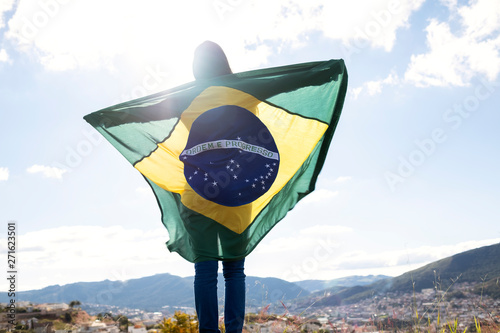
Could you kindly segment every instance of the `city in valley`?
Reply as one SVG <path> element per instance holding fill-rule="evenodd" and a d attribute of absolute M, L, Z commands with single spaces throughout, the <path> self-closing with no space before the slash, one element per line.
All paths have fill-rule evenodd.
<path fill-rule="evenodd" d="M 247 315 L 243 332 L 344 332 L 348 333 L 392 331 L 407 332 L 449 332 L 454 333 L 475 332 L 500 332 L 500 299 L 494 299 L 487 296 L 470 292 L 476 285 L 468 283 L 458 283 L 448 290 L 424 289 L 420 292 L 403 294 L 395 293 L 386 293 L 382 295 L 374 295 L 356 303 L 333 306 L 325 305 L 317 306 L 328 294 L 313 298 L 292 300 L 272 305 L 263 303 L 262 307 L 247 308 Z M 172 326 L 164 325 L 168 319 L 175 324 L 180 317 L 188 318 L 190 328 L 186 330 L 179 329 L 175 332 L 190 332 L 197 331 L 194 309 L 189 307 L 175 308 L 166 306 L 154 312 L 103 305 L 87 304 L 74 301 L 67 303 L 33 304 L 27 300 L 16 303 L 15 322 L 6 303 L 1 304 L 0 332 L 67 333 L 117 333 L 121 332 L 138 333 L 166 333 L 172 331 Z"/>

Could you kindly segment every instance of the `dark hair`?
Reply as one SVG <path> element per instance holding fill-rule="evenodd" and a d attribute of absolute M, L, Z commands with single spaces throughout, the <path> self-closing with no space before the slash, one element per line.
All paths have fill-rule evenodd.
<path fill-rule="evenodd" d="M 197 47 L 194 53 L 193 66 L 193 72 L 195 79 L 207 79 L 223 75 L 232 74 L 232 72 L 225 54 L 221 47 L 216 43 L 209 41 L 205 41 Z"/>

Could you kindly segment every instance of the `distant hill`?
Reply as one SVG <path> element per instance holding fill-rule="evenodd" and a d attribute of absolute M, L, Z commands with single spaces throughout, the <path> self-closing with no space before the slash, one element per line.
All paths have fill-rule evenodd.
<path fill-rule="evenodd" d="M 426 288 L 432 288 L 436 287 L 442 290 L 446 290 L 455 281 L 477 283 L 484 282 L 486 288 L 482 292 L 488 292 L 493 297 L 500 297 L 499 291 L 500 287 L 498 281 L 500 277 L 500 244 L 496 244 L 468 251 L 434 262 L 423 267 L 403 274 L 397 277 L 378 281 L 368 285 L 342 289 L 333 293 L 329 296 L 317 301 L 315 306 L 336 305 L 343 303 L 354 303 L 362 299 L 387 292 L 418 292 Z"/>
<path fill-rule="evenodd" d="M 37 303 L 68 302 L 78 299 L 81 303 L 108 305 L 154 311 L 164 306 L 181 307 L 194 307 L 194 298 L 193 289 L 194 277 L 181 277 L 169 274 L 157 274 L 157 275 L 124 281 L 79 282 L 61 286 L 57 285 L 51 286 L 38 290 L 27 291 L 18 293 L 18 300 L 25 300 Z M 246 301 L 248 307 L 261 308 L 271 303 L 276 303 L 280 300 L 284 301 L 307 297 L 311 294 L 311 290 L 318 290 L 332 287 L 345 288 L 346 286 L 363 285 L 385 278 L 385 276 L 355 276 L 325 281 L 317 280 L 309 280 L 292 283 L 276 278 L 266 278 L 246 276 L 247 290 Z M 220 273 L 218 289 L 219 299 L 223 299 L 224 291 L 223 278 Z M 0 301 L 4 301 L 5 295 L 0 295 Z"/>
<path fill-rule="evenodd" d="M 279 300 L 287 301 L 287 305 L 294 303 L 298 308 L 302 304 L 318 306 L 329 306 L 355 302 L 374 295 L 382 295 L 387 292 L 418 292 L 425 288 L 437 287 L 444 291 L 453 281 L 478 283 L 483 282 L 481 288 L 476 288 L 475 292 L 489 295 L 500 299 L 500 243 L 464 252 L 432 263 L 394 278 L 382 276 L 352 277 L 325 281 L 317 280 L 307 280 L 294 283 L 275 278 L 264 278 L 247 276 L 247 306 L 257 310 L 271 303 L 277 303 L 280 308 Z M 68 303 L 73 300 L 78 300 L 83 303 L 109 305 L 155 311 L 163 306 L 182 307 L 194 307 L 193 277 L 184 278 L 168 274 L 159 274 L 153 276 L 123 281 L 80 282 L 61 286 L 57 285 L 37 290 L 16 293 L 19 301 L 26 300 L 37 303 L 58 302 Z M 219 299 L 223 298 L 223 278 L 219 274 Z M 1 293 L 0 302 L 7 302 L 7 293 Z"/>
<path fill-rule="evenodd" d="M 306 280 L 295 282 L 294 283 L 310 292 L 315 292 L 322 291 L 333 288 L 342 288 L 368 285 L 377 281 L 386 279 L 391 277 L 383 275 L 370 275 L 368 276 L 350 276 L 336 279 L 328 280 Z"/>
<path fill-rule="evenodd" d="M 164 306 L 176 306 L 194 307 L 193 281 L 194 277 L 183 278 L 169 274 L 158 274 L 153 276 L 123 281 L 79 282 L 61 286 L 57 285 L 48 287 L 38 290 L 34 290 L 16 293 L 19 301 L 25 300 L 37 303 L 44 303 L 61 302 L 68 303 L 73 300 L 78 300 L 83 303 L 110 305 L 122 307 L 143 309 L 149 311 L 155 311 Z M 308 291 L 290 282 L 275 278 L 264 278 L 247 276 L 246 280 L 247 286 L 247 305 L 259 308 L 281 300 L 287 300 L 309 295 Z M 222 299 L 224 293 L 223 276 L 219 275 L 219 284 L 218 288 L 219 298 Z M 6 302 L 6 292 L 0 296 L 0 301 Z"/>
<path fill-rule="evenodd" d="M 44 303 L 61 302 L 68 303 L 73 300 L 78 300 L 83 303 L 114 305 L 122 307 L 139 308 L 145 309 L 150 308 L 156 308 L 168 305 L 190 306 L 194 301 L 192 290 L 192 285 L 186 280 L 180 277 L 168 274 L 160 274 L 152 276 L 124 281 L 112 281 L 108 280 L 97 282 L 82 282 L 69 284 L 61 286 L 57 285 L 51 286 L 38 290 L 27 291 L 18 293 L 18 300 L 25 300 L 37 303 Z"/>
<path fill-rule="evenodd" d="M 458 279 L 461 282 L 471 282 L 476 283 L 484 281 L 488 281 L 500 277 L 500 243 L 493 245 L 467 251 L 429 264 L 419 269 L 408 272 L 398 277 L 393 278 L 388 286 L 390 291 L 401 291 L 412 292 L 412 281 L 415 281 L 415 290 L 418 291 L 425 288 L 433 288 L 437 282 L 443 291 L 446 288 L 454 281 Z"/>

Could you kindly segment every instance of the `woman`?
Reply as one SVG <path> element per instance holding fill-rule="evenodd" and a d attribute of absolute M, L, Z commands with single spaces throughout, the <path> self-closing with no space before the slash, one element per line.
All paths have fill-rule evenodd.
<path fill-rule="evenodd" d="M 217 291 L 218 261 L 213 260 L 195 263 L 195 277 L 194 282 L 195 304 L 199 325 L 199 330 L 201 333 L 208 332 L 219 332 L 218 325 L 218 306 Z M 222 264 L 225 283 L 225 295 L 224 318 L 225 329 L 227 333 L 240 333 L 243 327 L 245 310 L 245 286 L 244 259 L 233 261 L 223 261 Z M 205 41 L 197 47 L 194 54 L 193 67 L 193 73 L 196 80 L 203 80 L 225 75 L 232 74 L 226 55 L 219 45 L 210 41 Z"/>

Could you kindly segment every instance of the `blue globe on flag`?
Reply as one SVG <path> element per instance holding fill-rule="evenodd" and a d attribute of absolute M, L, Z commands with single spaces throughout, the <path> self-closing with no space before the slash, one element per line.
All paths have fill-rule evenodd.
<path fill-rule="evenodd" d="M 275 141 L 267 127 L 251 112 L 241 107 L 233 105 L 225 105 L 204 112 L 193 122 L 186 146 L 179 158 L 184 164 L 184 175 L 188 183 L 196 193 L 206 199 L 221 205 L 233 207 L 247 204 L 252 202 L 268 191 L 276 178 L 279 166 L 279 154 Z"/>

